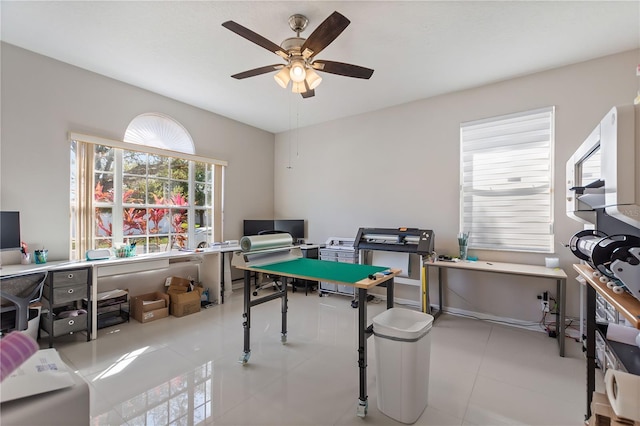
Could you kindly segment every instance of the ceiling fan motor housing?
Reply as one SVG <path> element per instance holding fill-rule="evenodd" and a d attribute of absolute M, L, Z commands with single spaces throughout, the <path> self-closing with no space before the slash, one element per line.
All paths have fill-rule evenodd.
<path fill-rule="evenodd" d="M 290 16 L 288 21 L 291 29 L 298 35 L 307 27 L 308 23 L 308 18 L 303 15 L 299 14 L 295 14 Z"/>

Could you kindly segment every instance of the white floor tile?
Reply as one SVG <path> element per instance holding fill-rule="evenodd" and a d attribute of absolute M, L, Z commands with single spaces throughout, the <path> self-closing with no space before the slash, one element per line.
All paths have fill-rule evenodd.
<path fill-rule="evenodd" d="M 369 412 L 364 420 L 356 416 L 358 394 L 357 309 L 351 308 L 351 298 L 334 295 L 326 297 L 298 292 L 289 294 L 287 342 L 281 343 L 281 305 L 279 299 L 252 308 L 251 355 L 248 363 L 243 365 L 237 361 L 243 352 L 242 298 L 238 290 L 225 303 L 182 318 L 171 317 L 145 324 L 134 321 L 100 330 L 98 340 L 90 342 L 80 335 L 56 339 L 56 345 L 63 358 L 91 384 L 92 425 L 389 425 L 400 424 L 377 410 L 375 338 L 368 339 L 367 373 Z M 556 342 L 543 334 L 443 314 L 430 331 L 431 345 L 429 383 L 428 406 L 417 421 L 417 425 L 494 425 L 498 424 L 579 425 L 583 419 L 585 403 L 585 367 L 582 353 L 568 342 L 568 357 L 559 357 Z M 383 302 L 368 304 L 368 321 L 386 308 Z"/>
<path fill-rule="evenodd" d="M 469 423 L 479 425 L 544 425 L 555 426 L 572 425 L 576 426 L 583 424 L 585 414 L 581 412 L 583 405 L 576 403 L 569 403 L 560 399 L 549 393 L 535 391 L 522 387 L 480 376 L 476 381 L 465 418 Z"/>

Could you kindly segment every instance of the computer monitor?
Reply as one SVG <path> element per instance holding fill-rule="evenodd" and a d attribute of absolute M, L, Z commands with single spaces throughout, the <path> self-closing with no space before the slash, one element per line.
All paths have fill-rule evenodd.
<path fill-rule="evenodd" d="M 295 242 L 305 238 L 305 227 L 304 220 L 244 220 L 243 236 L 253 235 L 257 235 L 261 232 L 266 231 L 280 231 L 290 233 Z"/>
<path fill-rule="evenodd" d="M 15 211 L 0 211 L 0 250 L 17 250 L 21 249 L 20 223 L 19 212 Z"/>
<path fill-rule="evenodd" d="M 268 231 L 274 229 L 274 220 L 244 220 L 243 235 L 245 236 L 258 235 L 262 231 Z"/>
<path fill-rule="evenodd" d="M 293 237 L 294 241 L 301 240 L 305 238 L 305 227 L 304 220 L 274 220 L 274 229 L 280 231 L 288 232 Z"/>

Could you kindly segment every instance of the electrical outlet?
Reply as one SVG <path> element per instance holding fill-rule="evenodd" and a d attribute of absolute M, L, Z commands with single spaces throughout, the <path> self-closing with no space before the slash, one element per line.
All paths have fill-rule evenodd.
<path fill-rule="evenodd" d="M 548 313 L 549 311 L 549 302 L 544 300 L 542 300 L 541 303 L 542 312 Z"/>

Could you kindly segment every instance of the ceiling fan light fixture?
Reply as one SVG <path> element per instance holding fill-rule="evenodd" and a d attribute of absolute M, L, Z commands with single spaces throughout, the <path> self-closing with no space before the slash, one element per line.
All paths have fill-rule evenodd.
<path fill-rule="evenodd" d="M 295 80 L 292 84 L 292 92 L 295 93 L 303 93 L 307 90 L 305 86 L 304 80 L 301 82 L 295 82 Z"/>
<path fill-rule="evenodd" d="M 312 90 L 318 87 L 322 81 L 322 77 L 316 72 L 312 68 L 308 68 L 306 72 L 306 77 L 305 79 L 307 84 L 311 90 Z"/>
<path fill-rule="evenodd" d="M 301 60 L 292 60 L 290 66 L 290 76 L 291 80 L 297 83 L 304 81 L 306 74 L 304 62 Z"/>
<path fill-rule="evenodd" d="M 290 72 L 288 68 L 287 67 L 283 67 L 278 73 L 274 75 L 274 78 L 277 83 L 283 88 L 287 88 L 287 86 L 290 80 L 291 80 L 290 76 Z"/>
<path fill-rule="evenodd" d="M 297 14 L 290 16 L 289 25 L 297 36 L 287 38 L 279 45 L 243 26 L 233 21 L 222 22 L 222 26 L 253 43 L 277 55 L 284 60 L 286 64 L 279 63 L 260 67 L 232 75 L 232 78 L 239 80 L 260 75 L 274 71 L 278 72 L 274 77 L 278 85 L 285 89 L 292 82 L 292 92 L 301 94 L 304 99 L 315 96 L 315 88 L 321 84 L 322 79 L 315 71 L 361 79 L 369 79 L 375 70 L 356 65 L 340 62 L 314 59 L 320 53 L 342 33 L 350 23 L 349 19 L 335 10 L 330 16 L 320 23 L 308 38 L 301 38 L 300 34 L 308 24 L 308 19 L 303 15 Z"/>

